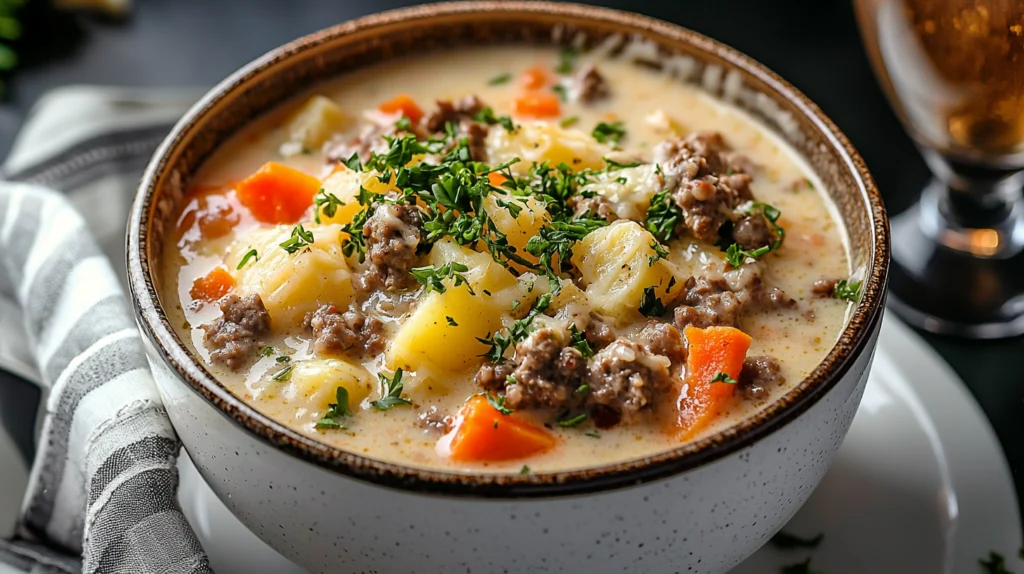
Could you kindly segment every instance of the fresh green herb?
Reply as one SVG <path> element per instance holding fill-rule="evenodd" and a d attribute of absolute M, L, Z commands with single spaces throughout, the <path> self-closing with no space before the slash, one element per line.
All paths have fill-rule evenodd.
<path fill-rule="evenodd" d="M 276 362 L 279 363 L 287 363 L 291 361 L 291 357 L 283 355 L 276 358 Z"/>
<path fill-rule="evenodd" d="M 596 431 L 589 431 L 583 434 L 591 438 L 598 439 L 600 438 L 600 434 Z"/>
<path fill-rule="evenodd" d="M 358 153 L 354 152 L 348 159 L 342 161 L 343 165 L 344 165 L 351 170 L 357 172 L 362 172 L 362 166 L 360 158 Z"/>
<path fill-rule="evenodd" d="M 265 357 L 267 357 L 271 356 L 275 353 L 275 349 L 270 346 L 268 346 L 261 349 L 259 354 Z"/>
<path fill-rule="evenodd" d="M 564 128 L 568 128 L 578 123 L 580 119 L 578 116 L 571 116 L 561 120 L 559 123 L 560 127 Z"/>
<path fill-rule="evenodd" d="M 512 76 L 510 73 L 506 73 L 491 78 L 486 84 L 493 86 L 505 84 L 511 80 Z"/>
<path fill-rule="evenodd" d="M 666 190 L 655 194 L 651 199 L 647 213 L 646 227 L 660 242 L 667 243 L 674 237 L 677 224 L 682 220 L 683 216 L 681 208 L 672 198 L 669 191 Z"/>
<path fill-rule="evenodd" d="M 563 85 L 559 84 L 555 84 L 552 89 L 559 97 L 562 102 L 567 102 L 569 98 L 568 97 L 568 89 Z"/>
<path fill-rule="evenodd" d="M 528 253 L 537 257 L 540 265 L 554 285 L 560 285 L 557 280 L 561 265 L 570 260 L 573 246 L 589 233 L 608 224 L 607 220 L 601 218 L 585 216 L 565 221 L 553 221 L 540 229 L 538 234 L 528 240 L 525 248 Z M 559 269 L 554 268 L 556 256 Z"/>
<path fill-rule="evenodd" d="M 511 132 L 515 130 L 515 126 L 510 116 L 496 116 L 492 108 L 487 107 L 481 110 L 474 115 L 473 120 L 491 125 L 500 124 L 506 131 Z"/>
<path fill-rule="evenodd" d="M 516 299 L 515 301 L 514 299 L 511 305 L 511 310 L 515 310 L 519 307 L 521 303 L 520 300 Z"/>
<path fill-rule="evenodd" d="M 558 420 L 557 423 L 560 427 L 569 428 L 577 426 L 583 422 L 587 419 L 587 413 L 582 413 L 574 417 L 567 419 Z"/>
<path fill-rule="evenodd" d="M 566 75 L 572 72 L 575 66 L 579 53 L 578 49 L 572 46 L 568 46 L 561 50 L 559 56 L 559 63 L 555 69 L 558 74 Z"/>
<path fill-rule="evenodd" d="M 446 321 L 448 325 L 454 327 L 458 327 L 458 323 L 450 316 L 446 316 Z"/>
<path fill-rule="evenodd" d="M 604 171 L 609 172 L 617 171 L 622 169 L 633 168 L 642 165 L 641 162 L 637 161 L 626 163 L 621 163 L 607 157 L 602 158 L 606 164 L 606 167 Z"/>
<path fill-rule="evenodd" d="M 640 304 L 638 309 L 640 313 L 647 317 L 657 317 L 663 315 L 666 311 L 664 304 L 655 294 L 655 286 L 645 287 L 642 293 Z"/>
<path fill-rule="evenodd" d="M 746 250 L 736 243 L 732 243 L 726 250 L 726 258 L 732 267 L 738 268 L 748 259 L 756 259 L 770 252 L 780 248 L 785 238 L 785 230 L 776 223 L 782 213 L 776 208 L 763 202 L 749 202 L 746 210 L 746 214 L 763 216 L 773 231 L 774 237 L 772 243 L 750 250 Z"/>
<path fill-rule="evenodd" d="M 508 415 L 515 411 L 505 406 L 505 399 L 504 395 L 499 394 L 495 396 L 487 392 L 486 397 L 488 402 L 492 407 L 503 415 Z"/>
<path fill-rule="evenodd" d="M 404 385 L 402 381 L 403 370 L 398 368 L 391 379 L 387 378 L 383 373 L 378 373 L 380 399 L 371 402 L 372 406 L 379 410 L 386 410 L 394 406 L 411 405 L 411 401 L 400 396 L 404 389 Z"/>
<path fill-rule="evenodd" d="M 600 143 L 604 143 L 611 142 L 615 144 L 619 143 L 621 139 L 627 135 L 623 121 L 617 121 L 611 123 L 601 122 L 594 128 L 591 135 Z"/>
<path fill-rule="evenodd" d="M 756 259 L 769 252 L 770 246 L 763 246 L 753 250 L 745 250 L 737 243 L 732 243 L 727 249 L 725 253 L 728 262 L 734 268 L 738 268 L 742 266 L 747 259 Z"/>
<path fill-rule="evenodd" d="M 710 382 L 712 383 L 716 383 L 737 384 L 737 381 L 730 376 L 726 373 L 720 371 L 714 375 Z"/>
<path fill-rule="evenodd" d="M 811 558 L 809 558 L 804 561 L 784 566 L 780 569 L 780 574 L 822 574 L 821 571 L 815 570 L 811 570 L 810 565 Z"/>
<path fill-rule="evenodd" d="M 779 531 L 770 539 L 769 543 L 773 546 L 781 550 L 802 549 L 800 548 L 809 549 L 817 548 L 824 539 L 824 533 L 820 533 L 814 537 L 808 538 L 801 537 L 784 531 Z"/>
<path fill-rule="evenodd" d="M 590 385 L 586 384 L 581 384 L 575 391 L 575 393 L 580 394 L 584 394 L 590 391 Z"/>
<path fill-rule="evenodd" d="M 628 179 L 624 176 L 618 176 L 615 181 L 620 185 L 624 185 L 628 183 Z"/>
<path fill-rule="evenodd" d="M 979 559 L 979 564 L 985 574 L 1013 574 L 1007 567 L 1005 559 L 1002 555 L 991 550 L 987 559 Z"/>
<path fill-rule="evenodd" d="M 508 328 L 495 332 L 493 336 L 489 333 L 483 338 L 476 339 L 490 348 L 481 355 L 494 363 L 500 363 L 503 359 L 505 351 L 527 338 L 532 329 L 532 323 L 535 317 L 543 313 L 550 304 L 553 293 L 546 293 L 539 297 L 525 318 L 513 322 Z"/>
<path fill-rule="evenodd" d="M 833 292 L 833 297 L 837 299 L 842 299 L 847 301 L 856 303 L 859 299 L 862 285 L 862 281 L 854 281 L 840 280 L 835 286 Z"/>
<path fill-rule="evenodd" d="M 314 196 L 315 214 L 314 219 L 316 223 L 321 223 L 320 215 L 321 211 L 329 218 L 333 218 L 337 212 L 337 208 L 346 204 L 335 195 L 327 192 L 322 187 L 319 192 Z"/>
<path fill-rule="evenodd" d="M 571 336 L 570 346 L 577 349 L 580 352 L 584 359 L 588 359 L 594 356 L 594 352 L 585 337 L 585 333 L 581 332 L 577 329 L 575 324 L 570 324 L 570 338 Z M 581 392 L 578 389 L 577 392 Z"/>
<path fill-rule="evenodd" d="M 409 131 L 411 128 L 411 121 L 408 116 L 403 116 L 394 123 L 397 130 L 405 131 Z"/>
<path fill-rule="evenodd" d="M 449 262 L 437 268 L 433 266 L 416 267 L 411 269 L 410 273 L 419 283 L 425 286 L 426 292 L 435 291 L 439 293 L 444 293 L 447 288 L 443 280 L 454 279 L 454 287 L 458 287 L 465 284 L 471 295 L 476 295 L 464 274 L 469 271 L 469 267 L 464 264 L 456 262 Z"/>
<path fill-rule="evenodd" d="M 314 242 L 313 234 L 305 229 L 300 223 L 293 228 L 290 238 L 280 244 L 280 247 L 290 254 L 294 254 L 301 249 L 310 245 Z"/>
<path fill-rule="evenodd" d="M 531 472 L 530 467 L 524 464 L 520 470 L 519 474 L 527 474 Z"/>
<path fill-rule="evenodd" d="M 659 242 L 655 241 L 650 244 L 650 246 L 655 252 L 655 254 L 648 257 L 648 265 L 653 266 L 654 262 L 660 259 L 664 259 L 668 257 L 669 253 Z"/>
<path fill-rule="evenodd" d="M 256 249 L 250 249 L 243 257 L 236 267 L 236 270 L 241 270 L 248 262 L 251 259 L 258 262 L 259 258 L 258 253 Z"/>
<path fill-rule="evenodd" d="M 286 381 L 290 380 L 293 367 L 292 365 L 287 365 L 282 369 L 272 376 L 271 379 L 275 381 Z"/>
<path fill-rule="evenodd" d="M 349 395 L 346 387 L 338 386 L 336 390 L 336 402 L 328 404 L 328 409 L 323 418 L 322 418 L 315 423 L 315 428 L 322 429 L 342 429 L 347 428 L 342 419 L 347 417 L 351 417 L 352 413 L 349 407 Z"/>

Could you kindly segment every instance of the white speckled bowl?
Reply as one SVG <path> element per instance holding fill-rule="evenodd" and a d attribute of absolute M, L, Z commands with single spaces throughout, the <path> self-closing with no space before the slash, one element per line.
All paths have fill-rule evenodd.
<path fill-rule="evenodd" d="M 417 7 L 364 18 L 319 32 L 282 47 L 249 64 L 212 90 L 180 121 L 157 152 L 143 177 L 128 229 L 128 273 L 140 324 L 147 338 L 152 366 L 174 425 L 202 475 L 236 515 L 266 542 L 300 564 L 321 572 L 711 572 L 722 572 L 757 549 L 798 509 L 821 479 L 848 429 L 862 394 L 880 325 L 889 252 L 888 226 L 880 197 L 860 157 L 822 112 L 786 82 L 742 54 L 697 34 L 663 22 L 617 11 L 564 4 L 508 2 L 462 2 Z M 159 263 L 163 235 L 195 170 L 219 145 L 251 119 L 313 83 L 393 56 L 446 47 L 503 42 L 566 43 L 582 32 L 590 46 L 615 34 L 640 35 L 666 54 L 683 55 L 683 78 L 752 112 L 799 150 L 826 184 L 850 233 L 851 259 L 864 278 L 863 295 L 833 350 L 812 374 L 760 414 L 718 434 L 655 456 L 582 471 L 520 475 L 458 475 L 386 464 L 323 444 L 289 429 L 244 404 L 215 379 L 188 350 L 161 309 Z"/>

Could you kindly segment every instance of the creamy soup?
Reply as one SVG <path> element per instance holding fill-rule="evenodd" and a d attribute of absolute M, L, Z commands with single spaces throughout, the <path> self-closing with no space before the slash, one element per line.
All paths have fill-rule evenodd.
<path fill-rule="evenodd" d="M 216 377 L 253 407 L 306 436 L 376 459 L 420 467 L 471 472 L 535 472 L 591 467 L 655 454 L 738 423 L 801 381 L 833 347 L 861 285 L 851 277 L 844 235 L 817 177 L 787 145 L 746 114 L 658 71 L 615 58 L 529 47 L 496 47 L 448 52 L 393 62 L 347 75 L 254 122 L 208 160 L 182 204 L 177 229 L 166 243 L 164 304 L 182 336 Z"/>

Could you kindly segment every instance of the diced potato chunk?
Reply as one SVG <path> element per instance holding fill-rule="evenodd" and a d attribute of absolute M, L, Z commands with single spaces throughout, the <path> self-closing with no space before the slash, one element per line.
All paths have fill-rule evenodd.
<path fill-rule="evenodd" d="M 279 245 L 290 238 L 293 227 L 281 225 L 273 228 L 256 230 L 235 240 L 227 260 L 228 266 L 235 274 L 238 291 L 242 293 L 258 293 L 269 313 L 274 326 L 288 328 L 299 324 L 306 313 L 314 311 L 320 304 L 330 303 L 344 309 L 350 304 L 353 292 L 352 274 L 341 251 L 342 234 L 339 225 L 309 226 L 315 241 L 311 245 L 302 247 L 296 253 L 289 253 Z M 251 259 L 239 270 L 235 270 L 240 260 L 251 249 L 257 250 L 258 260 Z"/>
<path fill-rule="evenodd" d="M 604 165 L 603 157 L 612 150 L 609 146 L 601 144 L 585 133 L 575 130 L 565 130 L 552 123 L 544 122 L 531 122 L 521 124 L 518 129 L 511 133 L 497 127 L 491 129 L 487 138 L 488 157 L 492 165 L 497 165 L 518 157 L 523 160 L 511 167 L 512 171 L 519 175 L 527 173 L 533 164 L 548 161 L 550 166 L 554 167 L 561 163 L 565 163 L 577 171 L 584 169 L 601 169 Z"/>
<path fill-rule="evenodd" d="M 551 220 L 544 203 L 531 196 L 521 197 L 509 194 L 491 193 L 484 200 L 484 208 L 498 230 L 506 235 L 508 243 L 516 249 L 516 254 L 532 262 L 536 262 L 537 258 L 526 252 L 526 245 L 530 238 L 539 234 L 540 229 Z M 513 217 L 511 212 L 497 203 L 500 201 L 522 208 L 517 217 Z"/>
<path fill-rule="evenodd" d="M 345 204 L 337 207 L 335 213 L 331 218 L 323 213 L 324 206 L 320 207 L 321 223 L 329 223 L 346 224 L 351 222 L 356 214 L 364 208 L 358 202 L 358 196 L 361 186 L 365 188 L 372 193 L 383 194 L 395 188 L 392 184 L 379 182 L 377 171 L 363 172 L 355 172 L 342 166 L 322 181 L 321 188 L 324 193 L 332 194 Z"/>
<path fill-rule="evenodd" d="M 434 246 L 431 253 L 431 264 L 437 267 L 453 261 L 465 264 L 470 268 L 465 274 L 475 294 L 471 294 L 465 285 L 457 287 L 448 284 L 445 293 L 432 292 L 423 296 L 410 316 L 404 320 L 392 339 L 386 354 L 389 369 L 402 368 L 416 372 L 419 380 L 429 379 L 434 390 L 443 390 L 453 374 L 462 373 L 479 364 L 481 355 L 487 348 L 476 339 L 502 328 L 502 317 L 510 313 L 512 304 L 520 295 L 520 284 L 510 272 L 493 261 L 488 253 L 478 253 L 445 239 Z M 427 385 L 410 383 L 409 389 L 412 393 Z M 525 309 L 531 304 L 522 301 L 516 310 Z"/>
<path fill-rule="evenodd" d="M 622 322 L 627 322 L 636 318 L 644 288 L 654 286 L 656 295 L 666 304 L 679 292 L 685 279 L 675 265 L 664 259 L 650 260 L 656 254 L 652 246 L 656 241 L 651 234 L 634 221 L 619 220 L 611 225 L 596 230 L 585 237 L 574 247 L 573 262 L 579 269 L 586 288 L 586 294 L 595 309 Z"/>
<path fill-rule="evenodd" d="M 322 95 L 314 95 L 299 108 L 289 120 L 287 128 L 291 141 L 301 144 L 305 148 L 311 150 L 319 149 L 321 145 L 333 135 L 347 128 L 352 120 L 335 102 Z"/>
<path fill-rule="evenodd" d="M 375 383 L 375 379 L 363 366 L 340 359 L 330 358 L 299 361 L 294 363 L 289 381 L 282 394 L 286 402 L 305 404 L 312 410 L 326 410 L 328 404 L 336 402 L 336 389 L 340 386 L 345 388 L 349 395 L 349 408 L 354 411 L 358 409 L 360 402 L 368 396 Z"/>

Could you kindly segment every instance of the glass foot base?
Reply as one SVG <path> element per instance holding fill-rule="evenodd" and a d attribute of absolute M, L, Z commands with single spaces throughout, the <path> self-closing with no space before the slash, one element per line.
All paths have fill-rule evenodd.
<path fill-rule="evenodd" d="M 889 280 L 889 305 L 906 322 L 930 332 L 977 339 L 1005 338 L 1024 334 L 1024 215 L 1016 208 L 1000 225 L 989 228 L 960 228 L 946 220 L 936 198 L 942 196 L 930 188 L 912 209 L 892 219 L 893 260 Z"/>

